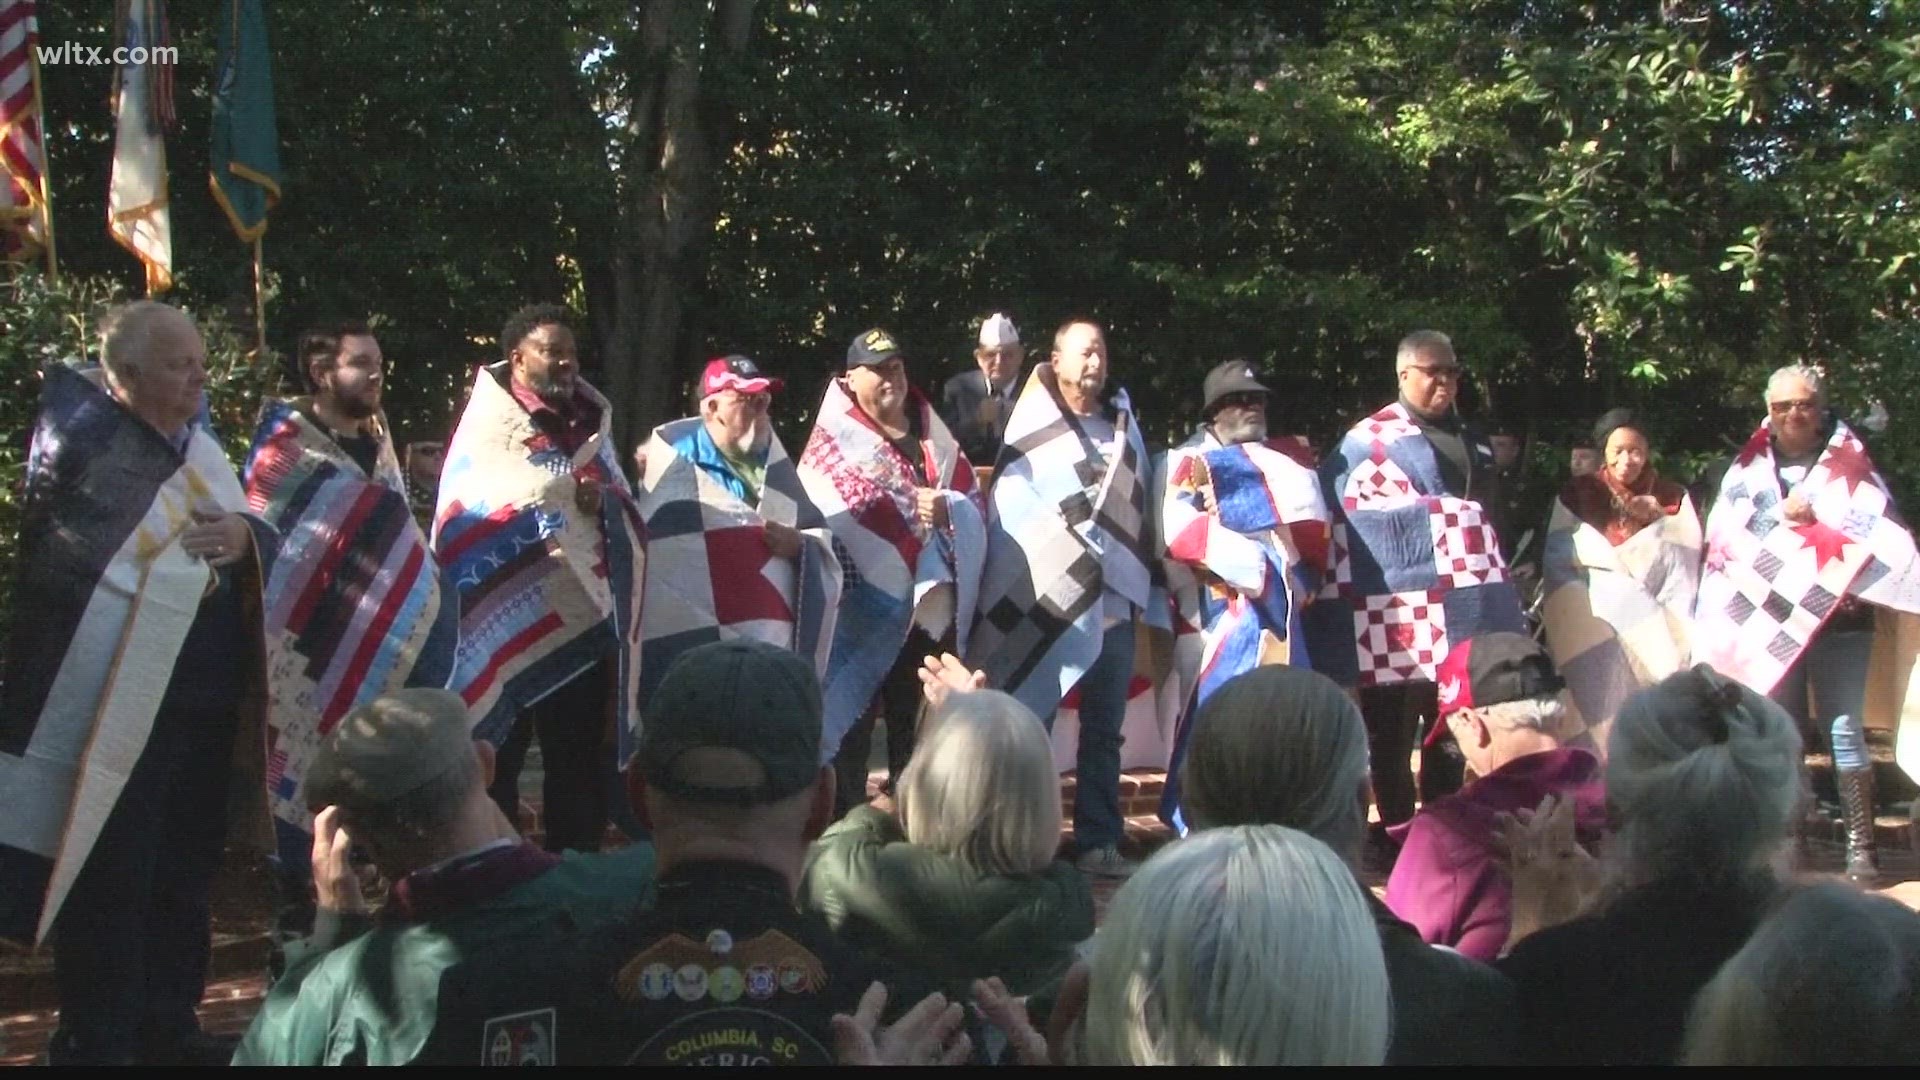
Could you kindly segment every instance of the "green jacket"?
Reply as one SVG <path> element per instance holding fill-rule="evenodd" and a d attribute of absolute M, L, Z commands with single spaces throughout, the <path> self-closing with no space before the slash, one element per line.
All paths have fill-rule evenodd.
<path fill-rule="evenodd" d="M 572 930 L 621 917 L 650 900 L 655 866 L 652 845 L 639 844 L 615 852 L 589 855 L 568 852 L 557 866 L 494 897 L 440 918 L 412 924 L 353 917 L 321 929 L 298 955 L 290 953 L 287 972 L 273 987 L 233 1058 L 234 1065 L 404 1065 L 416 1056 L 433 1030 L 442 975 L 467 958 L 518 957 L 555 943 Z"/>
<path fill-rule="evenodd" d="M 909 842 L 893 815 L 862 805 L 828 830 L 811 849 L 799 895 L 801 907 L 822 913 L 844 942 L 929 976 L 951 997 L 971 1000 L 971 980 L 998 975 L 1015 995 L 1030 994 L 1059 979 L 1075 958 L 1075 947 L 1094 933 L 1094 905 L 1088 879 L 1072 866 L 1059 861 L 1035 875 L 995 876 L 979 872 L 958 859 Z"/>

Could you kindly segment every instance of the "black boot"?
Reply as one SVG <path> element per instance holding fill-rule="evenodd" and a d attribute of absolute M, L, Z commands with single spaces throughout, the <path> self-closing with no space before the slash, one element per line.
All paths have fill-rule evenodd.
<path fill-rule="evenodd" d="M 1857 883 L 1870 886 L 1877 881 L 1879 874 L 1874 834 L 1873 779 L 1871 768 L 1836 771 L 1836 777 L 1843 804 L 1846 827 L 1846 873 L 1849 879 Z"/>

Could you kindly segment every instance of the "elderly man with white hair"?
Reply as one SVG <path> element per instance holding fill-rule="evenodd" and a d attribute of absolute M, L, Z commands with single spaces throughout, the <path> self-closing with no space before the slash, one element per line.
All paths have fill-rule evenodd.
<path fill-rule="evenodd" d="M 190 317 L 176 308 L 145 300 L 114 309 L 103 323 L 100 371 L 48 370 L 29 466 L 0 712 L 0 934 L 33 945 L 52 932 L 62 1016 L 49 1050 L 52 1064 L 210 1064 L 225 1058 L 225 1048 L 201 1033 L 196 1016 L 211 953 L 209 891 L 233 814 L 237 841 L 271 850 L 261 775 L 236 775 L 238 763 L 263 763 L 261 586 L 276 539 L 270 527 L 246 514 L 246 494 L 216 439 L 199 423 L 207 380 L 205 343 Z"/>
<path fill-rule="evenodd" d="M 1586 750 L 1560 744 L 1559 727 L 1566 719 L 1562 682 L 1545 651 L 1526 635 L 1495 632 L 1453 647 L 1438 673 L 1441 720 L 1425 744 L 1428 754 L 1456 748 L 1478 778 L 1458 792 L 1430 803 L 1396 831 L 1403 847 L 1389 879 L 1385 901 L 1394 912 L 1417 928 L 1424 940 L 1482 961 L 1494 961 L 1504 949 L 1510 934 L 1511 887 L 1492 828 L 1499 815 L 1534 809 L 1548 795 L 1572 800 L 1582 840 L 1597 845 L 1605 828 L 1606 810 L 1599 758 Z M 1450 731 L 1456 741 L 1450 747 L 1440 745 Z"/>
<path fill-rule="evenodd" d="M 1019 379 L 1026 355 L 1017 328 L 1007 314 L 995 313 L 982 322 L 973 356 L 978 367 L 951 377 L 943 387 L 940 412 L 971 462 L 983 466 L 992 466 L 1000 449 L 1003 433 L 1020 389 Z"/>
<path fill-rule="evenodd" d="M 1920 555 L 1862 441 L 1829 408 L 1822 374 L 1810 367 L 1793 365 L 1776 370 L 1766 385 L 1767 414 L 1725 475 L 1707 522 L 1705 563 L 1695 607 L 1694 658 L 1774 699 L 1795 719 L 1807 743 L 1819 746 L 1840 716 L 1886 730 L 1899 725 L 1911 702 L 1907 677 L 1920 648 Z M 1857 841 L 1871 844 L 1870 792 L 1862 788 L 1871 772 L 1859 770 L 1842 793 Z M 1920 734 L 1901 739 L 1899 760 L 1908 773 L 1920 775 Z"/>

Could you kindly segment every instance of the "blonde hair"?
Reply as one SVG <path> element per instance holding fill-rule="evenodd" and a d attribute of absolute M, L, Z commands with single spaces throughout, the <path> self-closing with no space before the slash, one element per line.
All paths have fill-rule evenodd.
<path fill-rule="evenodd" d="M 1083 1065 L 1380 1065 L 1390 1037 L 1390 990 L 1377 928 L 1353 873 L 1331 848 L 1300 832 L 1272 824 L 1206 830 L 1169 846 L 1148 861 L 1115 895 L 1104 929 L 1093 939 Z"/>
<path fill-rule="evenodd" d="M 1776 703 L 1700 664 L 1636 693 L 1623 704 L 1609 737 L 1605 784 L 1619 819 L 1615 847 L 1629 882 L 1678 881 L 1714 886 L 1771 884 L 1767 862 L 1787 836 L 1802 799 L 1802 741 L 1793 720 Z"/>
<path fill-rule="evenodd" d="M 1896 902 L 1835 882 L 1795 890 L 1695 998 L 1682 1061 L 1690 1065 L 1907 1065 L 1920 1050 L 1920 916 Z"/>
<path fill-rule="evenodd" d="M 1062 816 L 1057 774 L 1047 731 L 1031 711 L 1005 692 L 985 690 L 951 695 L 920 740 L 898 784 L 898 816 L 910 842 L 949 854 L 984 874 L 1011 875 L 1039 872 L 1052 861 L 1059 846 Z"/>
<path fill-rule="evenodd" d="M 1348 858 L 1357 858 L 1366 827 L 1362 790 L 1368 775 L 1368 745 L 1364 722 L 1352 699 L 1326 676 L 1300 668 L 1270 664 L 1234 677 L 1212 694 L 1196 715 L 1180 777 L 1183 801 L 1195 828 L 1274 823 L 1302 830 Z"/>

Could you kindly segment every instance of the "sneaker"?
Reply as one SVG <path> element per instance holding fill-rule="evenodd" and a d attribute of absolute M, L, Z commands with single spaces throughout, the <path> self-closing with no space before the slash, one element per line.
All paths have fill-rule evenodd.
<path fill-rule="evenodd" d="M 1082 853 L 1076 863 L 1078 869 L 1089 876 L 1120 879 L 1130 877 L 1138 868 L 1138 864 L 1122 856 L 1113 844 Z"/>

